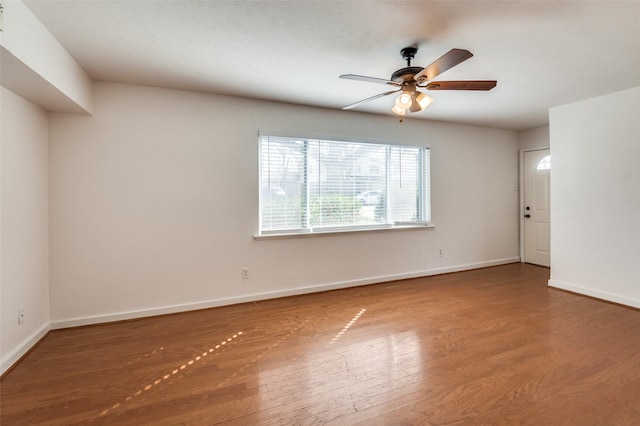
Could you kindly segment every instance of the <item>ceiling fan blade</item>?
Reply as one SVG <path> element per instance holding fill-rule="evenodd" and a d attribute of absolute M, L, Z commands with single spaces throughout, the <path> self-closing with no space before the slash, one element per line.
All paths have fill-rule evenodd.
<path fill-rule="evenodd" d="M 424 87 L 428 90 L 469 90 L 486 91 L 490 90 L 496 86 L 497 81 L 493 80 L 475 80 L 473 81 L 442 81 L 430 82 Z"/>
<path fill-rule="evenodd" d="M 394 81 L 382 79 L 380 78 L 370 77 L 352 74 L 345 74 L 338 77 L 342 79 L 347 79 L 361 81 L 377 83 L 393 85 L 394 86 L 401 86 L 400 84 Z"/>
<path fill-rule="evenodd" d="M 467 50 L 461 49 L 452 49 L 414 76 L 414 79 L 419 82 L 424 82 L 432 79 L 451 68 L 472 57 L 474 55 Z"/>
<path fill-rule="evenodd" d="M 381 93 L 377 95 L 361 100 L 352 104 L 346 106 L 341 109 L 346 110 L 347 110 L 366 102 L 380 98 L 397 92 L 401 90 L 402 89 L 397 89 L 399 90 L 395 90 L 387 92 Z"/>

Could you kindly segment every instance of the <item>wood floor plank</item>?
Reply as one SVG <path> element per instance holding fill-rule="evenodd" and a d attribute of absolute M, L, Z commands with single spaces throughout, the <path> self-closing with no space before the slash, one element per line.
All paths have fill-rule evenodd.
<path fill-rule="evenodd" d="M 211 309 L 96 326 L 53 331 L 0 382 L 0 423 L 4 425 L 67 425 L 71 424 L 126 425 L 227 424 L 231 425 L 476 424 L 640 424 L 640 311 L 547 287 L 549 269 L 523 264 L 510 265 Z"/>

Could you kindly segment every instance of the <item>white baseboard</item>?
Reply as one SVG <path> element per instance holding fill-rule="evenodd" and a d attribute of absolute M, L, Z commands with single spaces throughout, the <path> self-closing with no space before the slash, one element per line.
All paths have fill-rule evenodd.
<path fill-rule="evenodd" d="M 51 329 L 59 329 L 112 322 L 166 314 L 183 312 L 269 299 L 313 293 L 398 280 L 415 278 L 494 266 L 520 262 L 520 256 L 502 259 L 419 271 L 409 273 L 372 277 L 359 280 L 354 280 L 301 287 L 293 289 L 259 293 L 243 296 L 205 301 L 195 303 L 169 306 L 110 314 L 51 321 Z"/>
<path fill-rule="evenodd" d="M 0 375 L 4 374 L 12 366 L 22 357 L 30 351 L 50 330 L 50 324 L 45 324 L 42 328 L 34 333 L 15 349 L 1 360 L 0 365 Z"/>
<path fill-rule="evenodd" d="M 599 290 L 570 283 L 558 280 L 549 279 L 548 284 L 551 287 L 556 288 L 579 294 L 585 295 L 599 299 L 624 305 L 640 309 L 640 300 L 613 293 L 606 292 Z"/>

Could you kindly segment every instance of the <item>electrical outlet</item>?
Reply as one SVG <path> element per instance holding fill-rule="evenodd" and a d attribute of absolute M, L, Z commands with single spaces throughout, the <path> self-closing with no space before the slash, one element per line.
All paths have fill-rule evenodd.
<path fill-rule="evenodd" d="M 443 251 L 443 249 L 439 249 L 439 255 L 437 256 L 442 257 L 444 256 Z"/>
<path fill-rule="evenodd" d="M 24 309 L 22 308 L 18 310 L 18 325 L 19 325 L 25 322 L 25 318 Z"/>
<path fill-rule="evenodd" d="M 243 268 L 242 267 L 241 272 L 242 279 L 249 279 L 249 269 L 247 268 Z"/>

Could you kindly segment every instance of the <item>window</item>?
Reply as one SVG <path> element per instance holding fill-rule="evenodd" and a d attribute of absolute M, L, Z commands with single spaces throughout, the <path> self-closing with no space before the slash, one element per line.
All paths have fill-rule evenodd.
<path fill-rule="evenodd" d="M 548 155 L 543 158 L 537 163 L 536 170 L 550 170 L 551 166 L 551 164 L 550 155 Z"/>
<path fill-rule="evenodd" d="M 430 221 L 429 173 L 429 148 L 420 147 L 268 136 L 260 136 L 260 209 L 260 234 L 325 232 L 339 230 L 380 228 L 404 225 L 424 225 Z"/>

